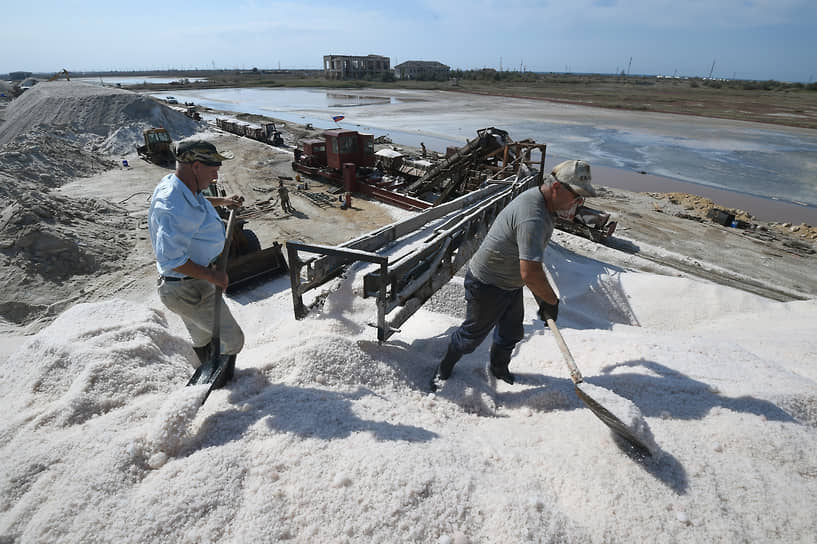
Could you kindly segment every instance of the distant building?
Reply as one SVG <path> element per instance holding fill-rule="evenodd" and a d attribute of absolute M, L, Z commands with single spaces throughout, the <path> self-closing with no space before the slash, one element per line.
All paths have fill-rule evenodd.
<path fill-rule="evenodd" d="M 377 55 L 370 55 L 364 56 L 332 55 L 327 55 L 323 57 L 324 63 L 324 75 L 330 79 L 367 79 L 378 78 L 391 71 L 390 66 L 390 58 Z"/>
<path fill-rule="evenodd" d="M 15 72 L 9 72 L 9 81 L 22 81 L 32 76 L 32 72 L 20 71 Z"/>
<path fill-rule="evenodd" d="M 394 67 L 395 77 L 401 79 L 433 79 L 444 80 L 449 78 L 450 67 L 439 62 L 435 61 L 420 61 L 413 60 L 406 61 Z"/>

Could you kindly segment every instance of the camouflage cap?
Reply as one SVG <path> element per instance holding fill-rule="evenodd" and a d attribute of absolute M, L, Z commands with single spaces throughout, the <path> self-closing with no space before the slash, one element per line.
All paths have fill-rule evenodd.
<path fill-rule="evenodd" d="M 197 161 L 209 166 L 220 166 L 222 161 L 234 158 L 233 154 L 230 152 L 219 153 L 213 143 L 204 140 L 193 139 L 183 141 L 178 143 L 176 153 L 176 158 L 179 163 L 192 163 Z"/>

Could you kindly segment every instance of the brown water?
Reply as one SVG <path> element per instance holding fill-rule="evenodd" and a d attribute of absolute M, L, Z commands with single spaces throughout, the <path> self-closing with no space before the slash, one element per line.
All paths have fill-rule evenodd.
<path fill-rule="evenodd" d="M 759 220 L 766 221 L 786 222 L 797 224 L 805 223 L 812 226 L 817 225 L 817 208 L 804 206 L 728 191 L 712 188 L 702 185 L 679 181 L 659 176 L 600 166 L 593 166 L 593 183 L 635 192 L 680 192 L 702 196 L 710 199 L 720 206 L 744 210 Z"/>

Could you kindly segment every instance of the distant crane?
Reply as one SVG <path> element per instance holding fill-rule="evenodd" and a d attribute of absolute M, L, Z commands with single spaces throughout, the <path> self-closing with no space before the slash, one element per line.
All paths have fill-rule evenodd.
<path fill-rule="evenodd" d="M 627 74 L 628 78 L 630 74 L 630 69 L 632 61 L 632 57 L 630 57 L 627 68 Z"/>
<path fill-rule="evenodd" d="M 58 72 L 52 76 L 48 79 L 49 82 L 57 80 L 60 76 L 64 76 L 67 81 L 70 81 L 70 76 L 69 72 L 65 69 L 62 69 L 62 70 Z"/>
<path fill-rule="evenodd" d="M 711 68 L 709 72 L 708 79 L 711 79 L 712 77 L 713 72 L 715 64 L 715 59 L 712 64 Z"/>

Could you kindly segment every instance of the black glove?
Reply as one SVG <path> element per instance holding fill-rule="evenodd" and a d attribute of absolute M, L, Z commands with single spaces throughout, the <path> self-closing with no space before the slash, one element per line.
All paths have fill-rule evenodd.
<path fill-rule="evenodd" d="M 550 304 L 538 298 L 539 308 L 537 313 L 539 317 L 542 321 L 547 321 L 547 319 L 551 319 L 555 322 L 557 320 L 558 314 L 559 300 L 554 304 Z"/>

